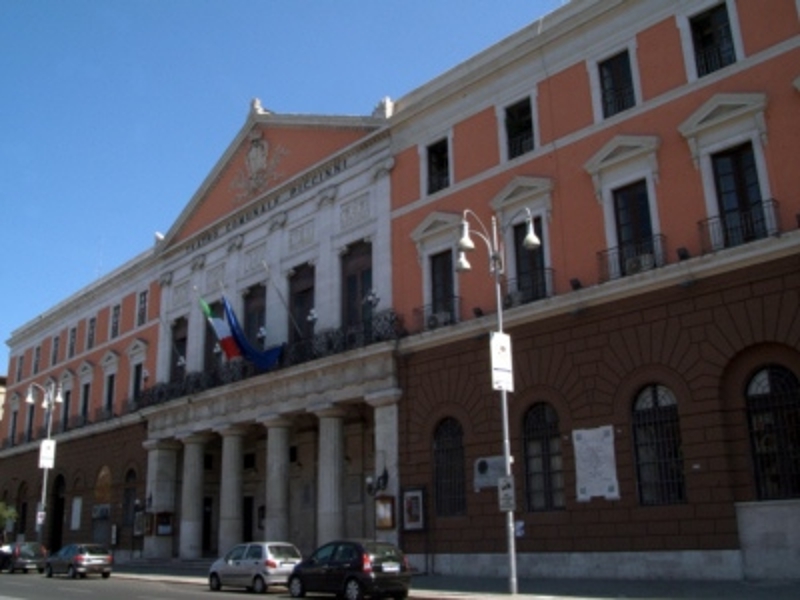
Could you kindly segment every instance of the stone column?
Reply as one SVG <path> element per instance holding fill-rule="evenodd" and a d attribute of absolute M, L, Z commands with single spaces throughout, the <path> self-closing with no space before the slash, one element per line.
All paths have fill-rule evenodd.
<path fill-rule="evenodd" d="M 317 546 L 334 539 L 343 537 L 345 532 L 343 492 L 344 484 L 344 441 L 343 424 L 344 412 L 336 408 L 329 408 L 316 413 L 319 418 L 319 440 L 317 514 Z"/>
<path fill-rule="evenodd" d="M 366 395 L 365 400 L 374 410 L 374 422 L 375 472 L 372 477 L 380 476 L 385 468 L 389 476 L 386 489 L 379 494 L 394 497 L 397 510 L 401 507 L 401 502 L 397 497 L 400 489 L 399 472 L 399 435 L 398 404 L 403 391 L 396 387 Z M 384 530 L 376 531 L 376 537 L 398 544 L 398 532 L 397 525 L 400 519 L 399 514 L 395 514 L 395 521 L 396 525 L 394 530 Z"/>
<path fill-rule="evenodd" d="M 174 440 L 153 440 L 144 441 L 143 446 L 148 453 L 146 502 L 145 508 L 148 513 L 172 513 L 174 518 L 176 493 L 177 469 L 177 454 L 182 445 Z M 145 537 L 143 553 L 145 557 L 162 558 L 172 558 L 172 535 L 156 535 L 152 534 Z"/>
<path fill-rule="evenodd" d="M 266 508 L 265 535 L 266 539 L 283 540 L 288 540 L 290 536 L 289 489 L 289 438 L 291 423 L 287 420 L 276 418 L 262 422 L 267 429 L 267 436 L 266 463 L 267 467 L 266 482 Z"/>
<path fill-rule="evenodd" d="M 200 434 L 194 434 L 181 439 L 184 445 L 183 466 L 183 482 L 181 498 L 181 512 L 179 558 L 184 559 L 196 559 L 202 557 L 203 496 L 204 472 L 204 451 L 208 436 Z"/>
<path fill-rule="evenodd" d="M 242 441 L 244 430 L 238 427 L 232 426 L 219 431 L 222 438 L 222 450 L 219 535 L 219 554 L 224 553 L 241 541 L 243 521 L 242 510 L 242 493 L 243 485 L 242 462 L 243 458 Z"/>

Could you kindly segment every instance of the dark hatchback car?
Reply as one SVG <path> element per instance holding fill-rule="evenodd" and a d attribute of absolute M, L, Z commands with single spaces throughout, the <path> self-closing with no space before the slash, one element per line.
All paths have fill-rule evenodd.
<path fill-rule="evenodd" d="M 330 593 L 349 600 L 360 600 L 367 596 L 372 598 L 389 597 L 399 600 L 407 598 L 410 589 L 411 573 L 406 557 L 398 547 L 388 542 L 365 540 L 340 540 L 331 542 L 320 547 L 308 558 L 295 567 L 289 579 L 288 585 L 291 596 L 295 598 L 304 597 L 307 592 L 318 593 Z"/>
<path fill-rule="evenodd" d="M 37 570 L 40 574 L 44 571 L 47 554 L 46 550 L 42 544 L 38 542 L 28 541 L 26 542 L 16 542 L 0 547 L 0 570 L 7 569 L 12 573 L 16 571 L 21 571 L 26 572 L 32 570 Z"/>
<path fill-rule="evenodd" d="M 57 574 L 66 574 L 69 578 L 84 577 L 89 574 L 99 574 L 104 578 L 110 577 L 112 571 L 113 557 L 109 551 L 102 545 L 91 543 L 84 544 L 70 544 L 63 547 L 57 552 L 48 557 L 45 566 L 45 571 L 47 578 Z"/>

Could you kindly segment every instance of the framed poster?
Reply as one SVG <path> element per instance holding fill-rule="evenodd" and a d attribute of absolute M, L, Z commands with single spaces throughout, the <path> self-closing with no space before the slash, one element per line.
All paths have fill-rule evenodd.
<path fill-rule="evenodd" d="M 376 521 L 375 523 L 376 529 L 393 529 L 395 525 L 394 506 L 394 497 L 388 496 L 375 497 L 375 515 Z"/>
<path fill-rule="evenodd" d="M 403 528 L 406 531 L 419 531 L 425 529 L 425 522 L 424 513 L 425 509 L 424 496 L 424 488 L 414 488 L 412 489 L 407 489 L 403 491 L 402 502 Z"/>

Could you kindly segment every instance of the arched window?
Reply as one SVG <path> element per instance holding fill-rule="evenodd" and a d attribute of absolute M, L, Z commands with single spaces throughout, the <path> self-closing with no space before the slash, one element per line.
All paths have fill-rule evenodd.
<path fill-rule="evenodd" d="M 531 407 L 525 415 L 523 436 L 525 445 L 526 489 L 527 511 L 541 511 L 563 509 L 565 505 L 563 463 L 558 416 L 552 406 L 546 403 L 538 403 Z"/>
<path fill-rule="evenodd" d="M 433 448 L 434 454 L 434 483 L 436 512 L 438 516 L 451 516 L 464 514 L 466 510 L 465 479 L 463 442 L 463 431 L 459 422 L 453 418 L 446 418 L 440 422 L 435 431 Z"/>
<path fill-rule="evenodd" d="M 685 483 L 679 419 L 676 399 L 672 391 L 662 385 L 652 384 L 642 389 L 635 399 L 632 416 L 639 498 L 642 505 L 660 505 L 682 503 L 686 501 Z"/>
<path fill-rule="evenodd" d="M 758 499 L 765 500 L 795 498 L 800 497 L 800 384 L 797 377 L 789 370 L 779 365 L 768 365 L 757 372 L 748 383 L 746 391 L 746 404 Z"/>

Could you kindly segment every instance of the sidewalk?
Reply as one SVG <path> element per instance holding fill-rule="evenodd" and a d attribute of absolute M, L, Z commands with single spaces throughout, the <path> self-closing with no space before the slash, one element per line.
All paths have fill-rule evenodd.
<path fill-rule="evenodd" d="M 800 580 L 786 581 L 662 581 L 563 579 L 519 579 L 517 598 L 529 600 L 599 600 L 616 599 L 639 600 L 800 600 Z M 508 579 L 419 574 L 414 576 L 410 597 L 416 600 L 497 600 L 510 598 Z M 133 564 L 115 564 L 114 577 L 148 579 L 207 586 L 207 567 L 169 562 L 161 566 Z M 289 594 L 280 592 L 275 597 L 287 598 Z"/>

